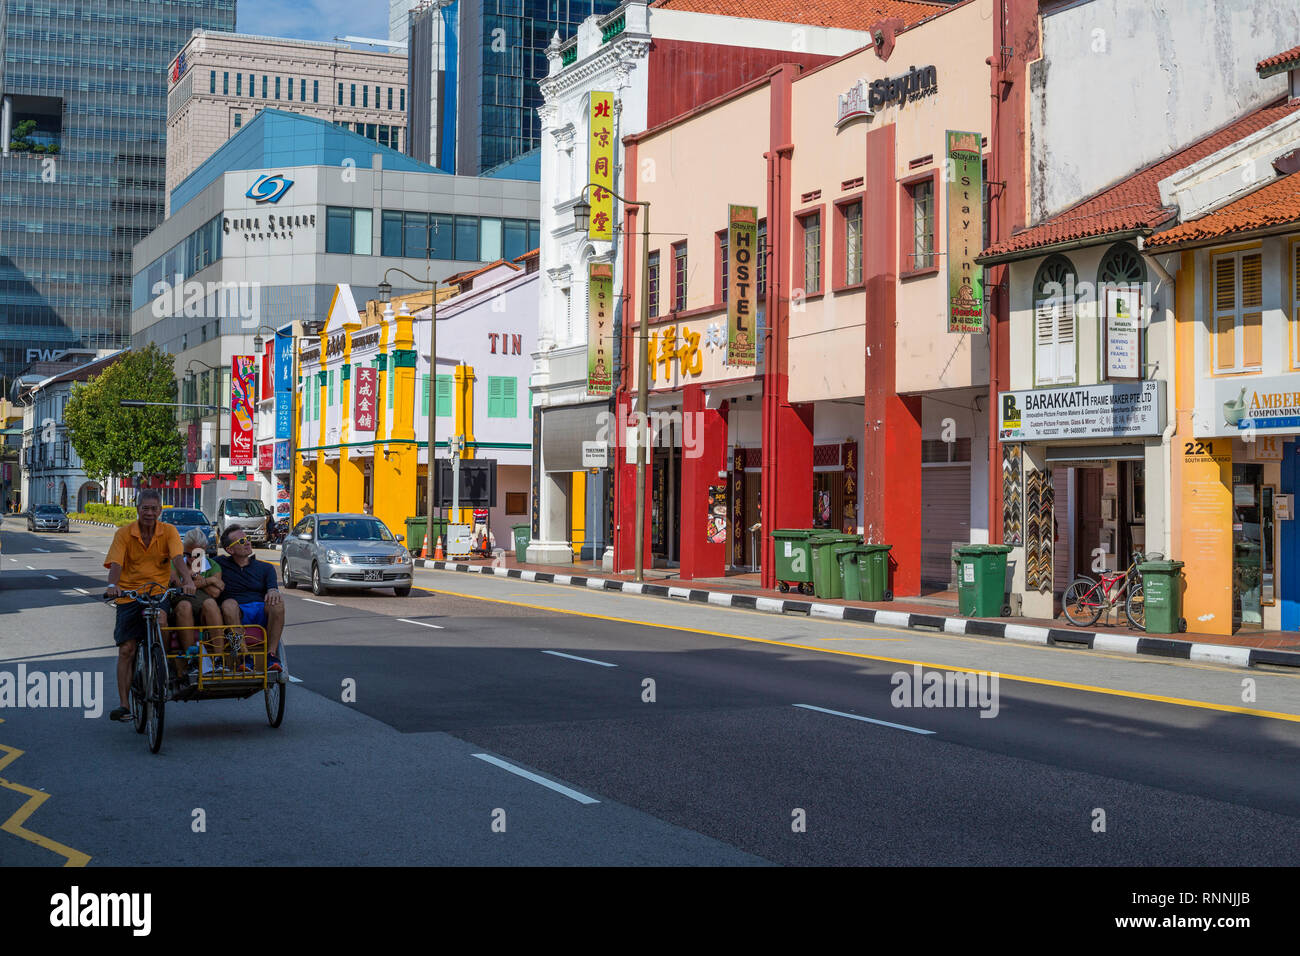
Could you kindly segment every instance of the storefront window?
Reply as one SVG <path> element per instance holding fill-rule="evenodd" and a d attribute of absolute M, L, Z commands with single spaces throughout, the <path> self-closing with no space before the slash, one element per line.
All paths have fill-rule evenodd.
<path fill-rule="evenodd" d="M 1255 464 L 1234 464 L 1232 494 L 1233 580 L 1233 622 L 1235 627 L 1258 629 L 1262 627 L 1262 593 L 1264 565 L 1263 531 L 1262 466 Z M 1269 567 L 1270 575 L 1272 562 L 1270 554 Z"/>

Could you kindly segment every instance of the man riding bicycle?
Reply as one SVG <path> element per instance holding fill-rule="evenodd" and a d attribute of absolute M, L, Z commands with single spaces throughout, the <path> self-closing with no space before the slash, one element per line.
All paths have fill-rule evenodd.
<path fill-rule="evenodd" d="M 160 492 L 144 488 L 137 497 L 138 520 L 117 530 L 103 564 L 109 570 L 106 597 L 117 598 L 114 639 L 119 651 L 116 672 L 121 705 L 109 714 L 111 720 L 129 720 L 131 716 L 128 700 L 134 657 L 139 641 L 148 637 L 142 606 L 132 599 L 120 598 L 122 590 L 139 590 L 153 583 L 161 591 L 168 588 L 173 570 L 187 596 L 195 594 L 196 586 L 185 558 L 180 537 L 175 526 L 157 521 L 162 509 Z M 195 642 L 194 631 L 182 632 L 182 644 L 187 648 Z M 159 615 L 159 627 L 167 627 L 165 611 Z"/>

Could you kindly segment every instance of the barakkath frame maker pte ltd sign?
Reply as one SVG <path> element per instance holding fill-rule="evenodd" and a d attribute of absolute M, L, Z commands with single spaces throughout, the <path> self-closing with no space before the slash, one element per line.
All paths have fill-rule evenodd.
<path fill-rule="evenodd" d="M 1163 431 L 1166 413 L 1164 381 L 1148 381 L 1003 392 L 999 394 L 999 440 L 1016 442 L 1090 439 L 1095 438 L 1139 438 L 1156 437 Z"/>

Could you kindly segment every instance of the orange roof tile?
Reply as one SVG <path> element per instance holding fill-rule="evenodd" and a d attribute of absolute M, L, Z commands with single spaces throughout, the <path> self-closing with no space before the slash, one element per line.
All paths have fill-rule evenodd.
<path fill-rule="evenodd" d="M 517 257 L 512 261 L 516 262 L 523 262 L 538 257 L 540 248 L 538 247 Z"/>
<path fill-rule="evenodd" d="M 849 3 L 842 0 L 752 0 L 742 3 L 737 0 L 652 0 L 651 7 L 743 18 L 859 30 L 866 30 L 882 19 L 898 16 L 908 26 L 948 8 L 947 4 L 922 2 L 918 0 L 855 0 Z"/>
<path fill-rule="evenodd" d="M 1034 250 L 1060 243 L 1135 231 L 1152 231 L 1174 217 L 1175 211 L 1161 206 L 1158 187 L 1160 181 L 1254 132 L 1300 109 L 1300 101 L 1289 102 L 1280 101 L 1255 111 L 1193 144 L 1046 220 L 1012 235 L 1010 239 L 994 244 L 984 251 L 982 258 L 1001 261 L 1034 254 Z"/>
<path fill-rule="evenodd" d="M 1300 171 L 1282 177 L 1240 199 L 1197 219 L 1183 223 L 1147 239 L 1145 244 L 1150 247 L 1214 240 L 1238 233 L 1294 222 L 1300 222 Z"/>
<path fill-rule="evenodd" d="M 1262 77 L 1270 76 L 1300 65 L 1300 45 L 1291 49 L 1262 60 L 1258 63 L 1256 68 Z"/>

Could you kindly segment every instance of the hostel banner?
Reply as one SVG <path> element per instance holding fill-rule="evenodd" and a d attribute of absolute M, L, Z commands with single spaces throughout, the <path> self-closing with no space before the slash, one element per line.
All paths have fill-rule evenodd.
<path fill-rule="evenodd" d="M 757 206 L 728 205 L 728 253 L 729 254 L 727 364 L 751 366 L 756 365 L 757 313 Z"/>
<path fill-rule="evenodd" d="M 590 239 L 612 240 L 613 195 L 613 127 L 612 112 L 613 96 L 611 92 L 591 91 L 588 98 L 589 154 L 589 183 L 594 184 L 589 197 L 591 209 L 588 235 Z"/>
<path fill-rule="evenodd" d="M 587 392 L 594 396 L 609 396 L 612 390 L 612 297 L 613 265 L 606 263 L 590 263 L 588 282 L 588 365 Z"/>
<path fill-rule="evenodd" d="M 981 134 L 972 132 L 947 131 L 947 195 L 948 329 L 950 333 L 982 333 L 986 331 L 983 286 L 983 267 L 974 261 L 981 251 L 983 235 L 983 201 Z"/>
<path fill-rule="evenodd" d="M 254 429 L 255 387 L 256 365 L 254 355 L 236 355 L 232 357 L 230 466 L 235 467 L 247 467 L 255 464 L 253 433 Z"/>

